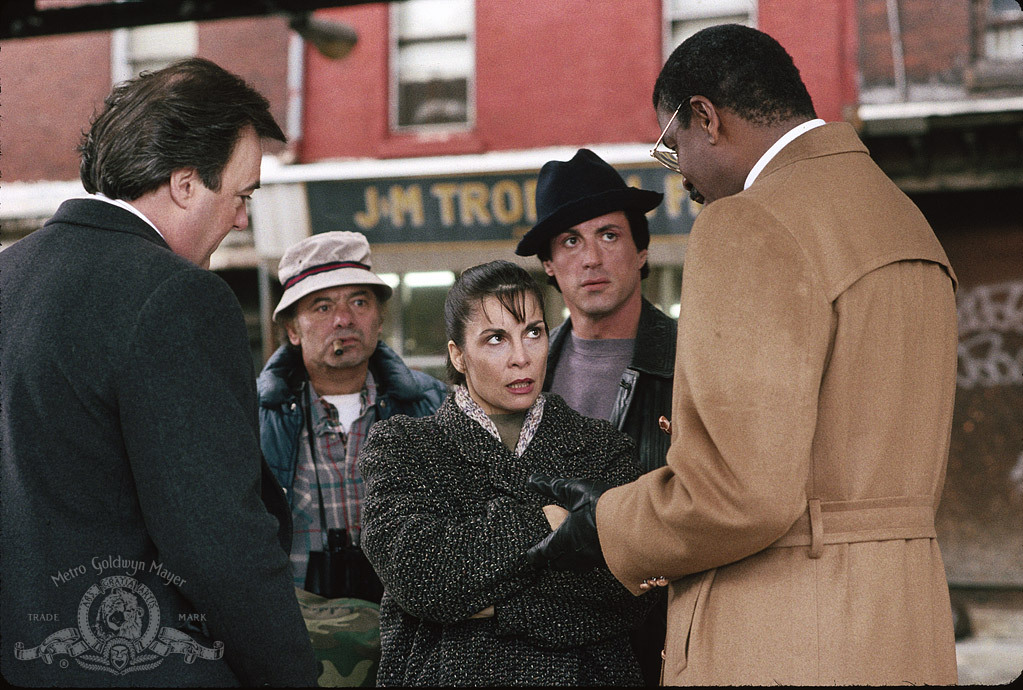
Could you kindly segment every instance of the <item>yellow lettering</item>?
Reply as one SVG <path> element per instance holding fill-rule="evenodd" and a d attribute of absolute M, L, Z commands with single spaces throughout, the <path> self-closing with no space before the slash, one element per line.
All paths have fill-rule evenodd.
<path fill-rule="evenodd" d="M 394 184 L 389 191 L 391 218 L 394 227 L 403 227 L 406 213 L 410 215 L 412 226 L 421 227 L 425 224 L 425 216 L 420 185 L 412 185 L 406 188 Z"/>
<path fill-rule="evenodd" d="M 637 174 L 632 174 L 623 178 L 628 186 L 636 188 L 643 188 L 643 183 L 641 177 Z M 647 219 L 653 218 L 656 214 L 658 206 L 646 213 Z"/>
<path fill-rule="evenodd" d="M 523 213 L 523 204 L 521 188 L 514 180 L 500 180 L 494 186 L 491 193 L 491 207 L 495 219 L 502 224 L 509 225 L 517 223 L 521 220 Z"/>
<path fill-rule="evenodd" d="M 489 194 L 487 186 L 482 183 L 469 182 L 460 185 L 459 194 L 461 217 L 462 224 L 468 226 L 479 220 L 479 224 L 488 225 L 492 223 L 490 214 L 487 208 L 487 202 Z"/>
<path fill-rule="evenodd" d="M 376 226 L 380 220 L 379 193 L 375 186 L 368 186 L 365 191 L 365 202 L 366 210 L 355 213 L 354 220 L 357 226 L 364 230 L 370 229 Z"/>
<path fill-rule="evenodd" d="M 440 212 L 442 225 L 449 228 L 455 224 L 455 213 L 454 196 L 458 190 L 458 185 L 451 183 L 438 183 L 431 186 L 430 190 L 432 195 L 437 198 L 440 204 Z"/>
<path fill-rule="evenodd" d="M 537 220 L 535 197 L 537 182 L 536 178 L 527 179 L 523 184 L 523 189 L 525 217 L 525 221 L 535 224 Z"/>
<path fill-rule="evenodd" d="M 682 216 L 682 203 L 688 198 L 688 194 L 682 184 L 683 177 L 681 175 L 669 174 L 664 177 L 665 183 L 665 195 L 664 206 L 668 217 L 673 219 Z"/>

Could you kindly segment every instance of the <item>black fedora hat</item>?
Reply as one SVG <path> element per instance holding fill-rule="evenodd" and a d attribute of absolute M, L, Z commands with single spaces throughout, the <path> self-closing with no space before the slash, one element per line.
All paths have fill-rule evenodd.
<path fill-rule="evenodd" d="M 627 186 L 620 174 L 591 150 L 580 148 L 570 161 L 549 161 L 542 166 L 538 177 L 536 191 L 536 206 L 539 220 L 518 243 L 515 253 L 521 256 L 530 256 L 538 253 L 552 236 L 587 220 L 616 211 L 635 209 L 645 213 L 659 205 L 663 198 L 662 193 Z M 646 248 L 649 242 L 649 231 L 642 237 L 633 236 L 638 249 Z"/>

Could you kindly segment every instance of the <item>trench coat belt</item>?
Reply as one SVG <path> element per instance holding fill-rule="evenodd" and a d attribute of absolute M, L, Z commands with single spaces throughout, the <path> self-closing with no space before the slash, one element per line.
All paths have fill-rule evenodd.
<path fill-rule="evenodd" d="M 902 539 L 935 538 L 933 496 L 905 496 L 841 501 L 823 501 L 819 499 L 809 499 L 807 509 L 783 536 L 767 547 L 772 548 L 799 546 L 810 546 L 809 558 L 820 558 L 824 544 L 837 544 Z"/>

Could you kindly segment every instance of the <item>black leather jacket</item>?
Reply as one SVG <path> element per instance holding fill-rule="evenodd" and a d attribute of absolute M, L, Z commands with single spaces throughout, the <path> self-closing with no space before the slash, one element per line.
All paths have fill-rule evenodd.
<path fill-rule="evenodd" d="M 632 361 L 623 374 L 612 412 L 611 423 L 634 439 L 638 449 L 638 457 L 643 473 L 663 466 L 670 443 L 670 436 L 659 428 L 658 419 L 662 415 L 670 419 L 672 395 L 677 323 L 643 298 Z M 570 318 L 551 332 L 547 371 L 544 390 L 550 389 L 565 340 L 571 331 Z"/>

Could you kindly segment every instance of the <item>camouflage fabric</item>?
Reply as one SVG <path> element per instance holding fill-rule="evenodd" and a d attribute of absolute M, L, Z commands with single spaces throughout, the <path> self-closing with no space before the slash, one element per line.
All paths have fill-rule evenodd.
<path fill-rule="evenodd" d="M 348 598 L 328 599 L 297 588 L 296 593 L 315 653 L 321 667 L 317 684 L 321 687 L 375 687 L 380 652 L 379 605 L 364 600 Z"/>

